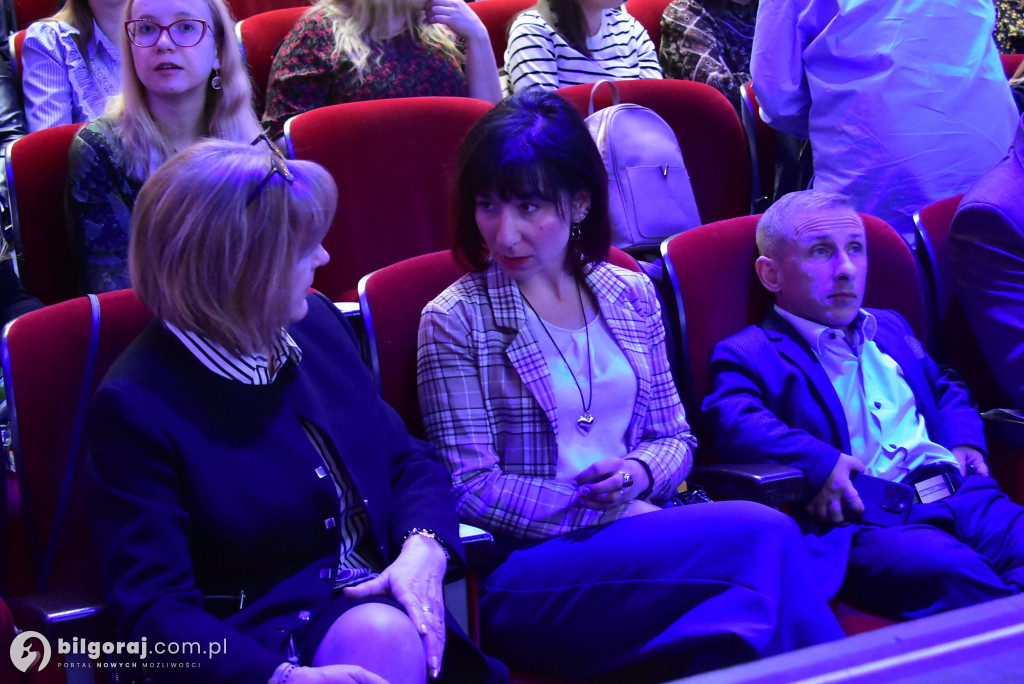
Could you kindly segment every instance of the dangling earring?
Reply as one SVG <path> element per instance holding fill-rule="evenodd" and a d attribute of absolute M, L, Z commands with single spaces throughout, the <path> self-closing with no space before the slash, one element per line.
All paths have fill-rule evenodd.
<path fill-rule="evenodd" d="M 572 221 L 570 233 L 571 240 L 578 241 L 581 239 L 581 230 L 580 226 L 581 222 L 581 218 L 576 220 Z"/>
<path fill-rule="evenodd" d="M 571 226 L 570 237 L 575 241 L 579 241 L 581 238 L 581 224 L 588 214 L 589 207 L 582 207 L 575 212 L 571 222 Z"/>
<path fill-rule="evenodd" d="M 220 73 L 220 69 L 215 67 L 213 77 L 210 84 L 212 89 L 216 90 L 220 90 L 222 89 Z"/>

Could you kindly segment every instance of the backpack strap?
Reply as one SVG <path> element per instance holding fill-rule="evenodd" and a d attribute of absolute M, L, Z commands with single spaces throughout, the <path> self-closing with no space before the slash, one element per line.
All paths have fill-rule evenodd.
<path fill-rule="evenodd" d="M 594 84 L 590 94 L 588 110 L 588 116 L 594 114 L 595 110 L 594 106 L 596 94 L 600 87 L 605 84 L 609 85 L 612 90 L 612 106 L 620 105 L 620 93 L 614 81 L 608 80 L 601 80 Z"/>
<path fill-rule="evenodd" d="M 78 403 L 67 456 L 61 489 L 53 524 L 40 570 L 37 589 L 42 592 L 46 589 L 52 569 L 60 536 L 67 513 L 67 509 L 80 455 L 82 438 L 88 406 L 92 393 L 92 387 L 99 345 L 101 314 L 99 298 L 94 294 L 89 294 L 91 309 L 91 325 L 89 346 L 82 377 Z"/>

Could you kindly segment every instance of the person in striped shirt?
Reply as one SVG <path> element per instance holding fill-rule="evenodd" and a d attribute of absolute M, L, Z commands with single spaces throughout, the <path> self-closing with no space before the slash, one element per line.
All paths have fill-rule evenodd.
<path fill-rule="evenodd" d="M 540 0 L 537 6 L 520 14 L 511 25 L 503 75 L 503 84 L 507 95 L 534 86 L 550 90 L 608 79 L 613 80 L 663 78 L 656 48 L 642 25 L 619 8 L 618 0 Z"/>

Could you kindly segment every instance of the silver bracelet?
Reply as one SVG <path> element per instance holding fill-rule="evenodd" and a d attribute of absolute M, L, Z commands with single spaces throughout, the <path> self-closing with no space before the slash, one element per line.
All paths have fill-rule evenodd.
<path fill-rule="evenodd" d="M 430 538 L 436 542 L 444 553 L 446 562 L 449 562 L 451 558 L 447 543 L 436 533 L 432 530 L 425 528 L 420 528 L 416 527 L 409 530 L 403 538 L 403 544 L 412 536 L 417 535 Z"/>

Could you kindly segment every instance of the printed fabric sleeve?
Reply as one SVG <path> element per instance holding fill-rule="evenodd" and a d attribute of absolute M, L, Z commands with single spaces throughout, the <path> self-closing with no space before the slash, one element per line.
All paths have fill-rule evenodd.
<path fill-rule="evenodd" d="M 813 27 L 805 25 L 801 14 L 805 0 L 762 0 L 759 5 L 751 59 L 752 80 L 759 104 L 768 122 L 774 128 L 806 140 L 809 135 L 808 122 L 811 98 L 802 58 L 807 32 L 813 32 Z"/>
<path fill-rule="evenodd" d="M 70 59 L 82 62 L 76 47 L 64 45 L 54 22 L 36 22 L 27 29 L 22 49 L 23 85 L 27 129 L 32 132 L 60 125 L 73 123 L 73 94 L 68 72 Z M 67 41 L 73 40 L 68 33 Z"/>
<path fill-rule="evenodd" d="M 100 293 L 130 287 L 127 259 L 131 215 L 137 193 L 121 164 L 110 140 L 93 124 L 81 130 L 71 143 L 68 160 L 68 172 L 65 191 L 65 209 L 68 229 L 84 279 L 87 292 Z"/>
<path fill-rule="evenodd" d="M 698 442 L 691 433 L 667 357 L 666 334 L 661 308 L 653 285 L 644 275 L 630 275 L 643 281 L 645 325 L 648 337 L 645 341 L 651 376 L 651 398 L 641 424 L 640 441 L 626 457 L 637 458 L 646 464 L 654 477 L 649 499 L 657 503 L 671 498 L 692 468 L 694 451 Z"/>
<path fill-rule="evenodd" d="M 274 58 L 267 88 L 267 100 L 262 122 L 273 139 L 283 134 L 284 123 L 291 117 L 330 104 L 331 89 L 338 76 L 339 66 L 331 56 L 333 45 L 332 21 L 321 11 L 315 11 L 299 20 L 285 39 Z"/>
<path fill-rule="evenodd" d="M 517 92 L 533 86 L 538 86 L 547 90 L 557 90 L 560 86 L 554 41 L 554 30 L 535 12 L 528 12 L 519 16 L 510 28 L 504 68 L 507 75 L 509 93 Z"/>
<path fill-rule="evenodd" d="M 425 429 L 452 475 L 457 507 L 460 519 L 500 535 L 518 538 L 548 538 L 584 527 L 611 522 L 622 516 L 628 506 L 621 505 L 603 512 L 588 508 L 578 501 L 578 493 L 573 483 L 535 475 L 503 472 L 498 440 L 510 441 L 508 434 L 499 434 L 508 423 L 521 428 L 528 423 L 525 413 L 496 411 L 489 405 L 494 398 L 486 395 L 481 375 L 489 372 L 481 345 L 485 344 L 471 324 L 473 303 L 464 301 L 447 302 L 444 306 L 435 300 L 424 309 L 420 322 L 418 358 L 418 388 Z M 526 433 L 514 437 L 528 442 L 526 450 L 539 454 L 548 438 L 555 439 L 548 423 L 541 425 L 528 424 Z M 554 444 L 546 446 L 554 455 Z"/>
<path fill-rule="evenodd" d="M 749 73 L 733 72 L 726 62 L 722 46 L 716 34 L 714 21 L 699 4 L 692 0 L 677 0 L 668 6 L 661 20 L 662 32 L 660 59 L 666 78 L 683 79 L 707 84 L 722 92 L 736 108 L 740 108 L 740 88 L 751 78 Z"/>

